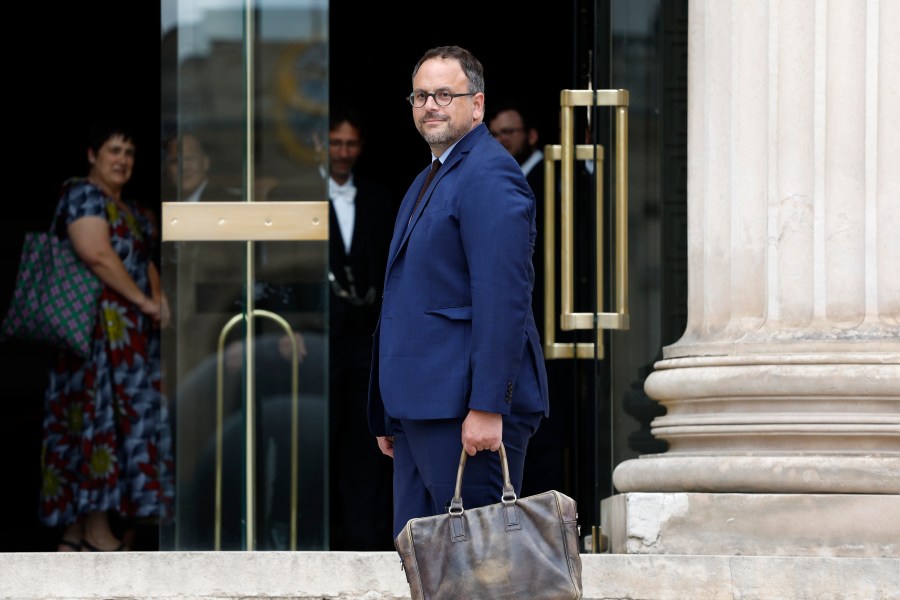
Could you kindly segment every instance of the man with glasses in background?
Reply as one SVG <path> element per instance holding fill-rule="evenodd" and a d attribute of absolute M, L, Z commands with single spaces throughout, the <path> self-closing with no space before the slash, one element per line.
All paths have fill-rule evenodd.
<path fill-rule="evenodd" d="M 429 49 L 414 67 L 409 101 L 414 124 L 431 149 L 431 163 L 413 182 L 401 203 L 388 258 L 383 303 L 374 339 L 374 356 L 369 401 L 369 423 L 382 451 L 394 460 L 394 537 L 411 518 L 444 513 L 454 491 L 461 450 L 468 454 L 462 493 L 468 508 L 499 502 L 503 482 L 498 451 L 502 440 L 508 457 L 509 474 L 516 493 L 520 492 L 527 445 L 549 408 L 544 360 L 531 306 L 534 280 L 535 198 L 518 164 L 490 134 L 483 122 L 485 109 L 483 65 L 469 52 L 455 45 Z"/>
<path fill-rule="evenodd" d="M 488 122 L 489 131 L 518 162 L 530 185 L 536 197 L 540 201 L 543 197 L 544 178 L 543 159 L 543 153 L 539 146 L 539 134 L 538 130 L 531 120 L 529 114 L 525 108 L 511 104 L 505 104 L 498 108 Z"/>
<path fill-rule="evenodd" d="M 528 109 L 522 104 L 508 102 L 497 105 L 488 121 L 490 132 L 518 162 L 537 200 L 536 219 L 537 237 L 534 257 L 535 289 L 533 296 L 533 309 L 539 334 L 544 339 L 544 295 L 545 273 L 544 265 L 545 189 L 544 153 L 539 146 L 539 132 Z M 575 382 L 575 365 L 572 359 L 556 359 L 546 363 L 549 392 L 554 401 L 554 416 L 543 421 L 539 430 L 531 441 L 531 450 L 525 464 L 522 493 L 527 496 L 551 490 L 565 490 L 565 447 L 571 441 L 566 429 L 574 417 Z"/>
<path fill-rule="evenodd" d="M 380 452 L 369 432 L 365 415 L 372 354 L 372 337 L 378 318 L 387 255 L 397 208 L 386 187 L 353 173 L 364 147 L 362 115 L 355 108 L 343 106 L 330 110 L 328 139 L 329 251 L 329 281 L 331 289 L 329 312 L 329 389 L 331 512 L 331 550 L 375 551 L 393 549 L 390 536 L 392 465 Z"/>

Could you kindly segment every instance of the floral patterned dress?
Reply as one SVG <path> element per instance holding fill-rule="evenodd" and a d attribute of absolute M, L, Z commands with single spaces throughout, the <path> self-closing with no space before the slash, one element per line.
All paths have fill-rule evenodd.
<path fill-rule="evenodd" d="M 97 308 L 98 318 L 93 332 L 92 353 L 87 360 L 61 351 L 51 369 L 45 400 L 42 453 L 43 482 L 40 497 L 40 518 L 46 526 L 64 526 L 91 512 L 111 510 L 128 519 L 164 516 L 172 497 L 171 435 L 161 386 L 158 332 L 150 318 L 111 288 L 104 286 Z M 85 216 L 99 216 L 108 219 L 111 244 L 135 282 L 149 295 L 150 289 L 148 270 L 152 254 L 152 225 L 133 204 L 130 213 L 123 211 L 96 186 L 83 179 L 71 179 L 64 184 L 57 212 L 61 231 L 72 222 Z"/>

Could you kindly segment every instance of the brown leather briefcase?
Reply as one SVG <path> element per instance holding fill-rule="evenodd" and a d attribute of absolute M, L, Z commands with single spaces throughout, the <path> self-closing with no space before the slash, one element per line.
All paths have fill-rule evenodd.
<path fill-rule="evenodd" d="M 467 454 L 462 451 L 454 495 L 447 514 L 411 519 L 394 541 L 410 587 L 412 600 L 557 600 L 582 598 L 581 565 L 576 505 L 573 499 L 556 490 L 518 499 L 510 481 L 505 448 L 501 445 L 499 452 L 505 481 L 500 503 L 464 510 L 460 491 Z"/>

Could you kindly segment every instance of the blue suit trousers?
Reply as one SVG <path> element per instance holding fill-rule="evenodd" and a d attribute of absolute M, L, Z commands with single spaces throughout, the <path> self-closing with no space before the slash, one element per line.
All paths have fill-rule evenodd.
<path fill-rule="evenodd" d="M 394 438 L 394 472 L 393 479 L 394 501 L 393 534 L 395 539 L 410 518 L 442 514 L 446 512 L 454 492 L 462 448 L 461 431 L 463 418 L 424 420 L 391 420 L 390 424 Z M 482 451 L 471 457 L 467 457 L 461 494 L 464 509 L 497 503 L 501 500 L 503 484 L 502 471 L 499 452 Z M 538 413 L 513 413 L 503 416 L 503 441 L 506 451 L 511 481 L 517 495 L 521 492 L 525 458 L 528 441 L 538 428 L 543 414 Z"/>

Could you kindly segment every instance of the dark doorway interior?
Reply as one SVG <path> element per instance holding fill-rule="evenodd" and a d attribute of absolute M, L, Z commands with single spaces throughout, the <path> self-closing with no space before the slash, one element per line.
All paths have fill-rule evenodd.
<path fill-rule="evenodd" d="M 2 224 L 0 263 L 0 310 L 4 315 L 14 282 L 23 235 L 28 230 L 48 228 L 61 182 L 69 176 L 85 174 L 84 132 L 93 118 L 112 111 L 130 118 L 136 130 L 138 157 L 129 190 L 132 196 L 158 209 L 160 170 L 160 3 L 105 1 L 55 4 L 51 12 L 37 4 L 25 5 L 21 23 L 29 25 L 31 46 L 10 54 L 9 98 L 11 119 L 27 124 L 11 145 L 10 174 L 27 174 L 15 183 Z M 418 171 L 429 162 L 428 149 L 415 130 L 405 98 L 409 92 L 411 69 L 424 51 L 436 45 L 457 44 L 472 50 L 485 66 L 488 112 L 494 99 L 512 98 L 529 106 L 536 115 L 544 143 L 558 143 L 558 91 L 576 86 L 572 56 L 576 0 L 568 0 L 530 9 L 514 1 L 485 2 L 465 7 L 407 2 L 384 3 L 331 0 L 330 89 L 332 101 L 347 97 L 364 108 L 369 127 L 369 146 L 359 167 L 401 196 Z M 5 521 L 0 538 L 0 551 L 48 551 L 55 548 L 56 534 L 37 523 L 37 500 L 40 484 L 40 433 L 49 351 L 15 342 L 0 344 L 4 406 L 0 424 L 0 452 L 6 466 L 1 504 Z"/>
<path fill-rule="evenodd" d="M 48 10 L 47 4 L 23 4 L 17 24 L 26 25 L 27 35 L 8 48 L 8 90 L 8 115 L 19 135 L 9 139 L 8 173 L 13 181 L 0 234 L 0 309 L 4 315 L 14 283 L 24 232 L 49 228 L 60 185 L 67 177 L 86 174 L 85 131 L 90 120 L 109 112 L 119 113 L 134 123 L 138 156 L 129 192 L 150 207 L 159 196 L 159 52 L 159 5 L 154 2 L 127 3 L 102 0 L 98 2 L 59 3 Z M 55 549 L 56 534 L 37 524 L 37 498 L 40 484 L 40 434 L 46 373 L 50 352 L 13 341 L 1 343 L 3 415 L 0 419 L 0 454 L 5 464 L 0 509 L 5 521 L 0 530 L 0 551 L 42 551 Z"/>
<path fill-rule="evenodd" d="M 358 2 L 339 0 L 330 2 L 330 93 L 332 102 L 348 99 L 365 108 L 369 131 L 369 142 L 359 166 L 388 185 L 401 197 L 416 174 L 429 164 L 429 149 L 415 129 L 406 97 L 410 91 L 412 69 L 421 55 L 430 47 L 453 44 L 467 48 L 481 60 L 485 69 L 487 111 L 504 100 L 510 99 L 531 109 L 541 133 L 541 143 L 557 143 L 559 132 L 559 91 L 572 85 L 571 46 L 574 33 L 574 0 L 527 8 L 521 3 L 507 0 L 486 2 L 464 8 L 423 4 L 419 2 Z"/>

